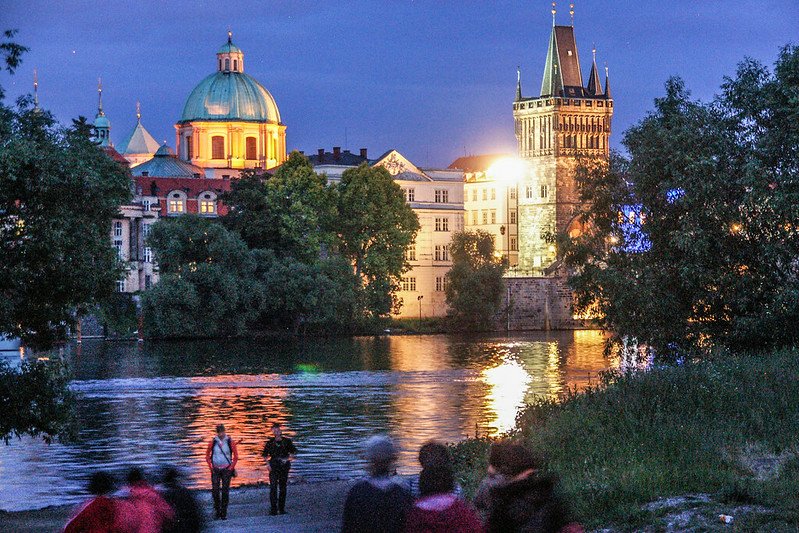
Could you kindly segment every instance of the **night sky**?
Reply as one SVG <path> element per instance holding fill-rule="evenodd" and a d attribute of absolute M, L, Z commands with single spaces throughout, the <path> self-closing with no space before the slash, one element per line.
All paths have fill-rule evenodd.
<path fill-rule="evenodd" d="M 445 166 L 460 155 L 515 151 L 512 110 L 517 65 L 521 65 L 524 96 L 538 96 L 551 26 L 550 1 L 467 1 L 255 2 L 179 0 L 153 2 L 0 0 L 0 29 L 19 29 L 16 41 L 31 48 L 16 75 L 0 74 L 9 101 L 32 90 L 32 70 L 38 67 L 40 103 L 64 123 L 79 115 L 95 117 L 97 76 L 103 77 L 105 111 L 112 124 L 112 140 L 119 144 L 135 125 L 135 100 L 141 100 L 144 126 L 157 138 L 175 146 L 174 125 L 192 88 L 215 69 L 215 55 L 231 26 L 235 43 L 245 52 L 245 69 L 274 95 L 287 128 L 287 147 L 313 152 L 320 147 L 368 148 L 372 156 L 394 147 L 422 166 Z M 747 55 L 772 66 L 781 47 L 799 39 L 799 1 L 579 0 L 575 2 L 575 30 L 585 81 L 591 64 L 591 47 L 595 42 L 600 69 L 608 62 L 615 105 L 612 145 L 618 148 L 624 131 L 651 110 L 653 99 L 663 94 L 663 82 L 671 75 L 681 75 L 696 98 L 711 99 L 726 75 L 734 75 L 736 64 Z M 568 2 L 558 2 L 557 24 L 569 24 Z"/>

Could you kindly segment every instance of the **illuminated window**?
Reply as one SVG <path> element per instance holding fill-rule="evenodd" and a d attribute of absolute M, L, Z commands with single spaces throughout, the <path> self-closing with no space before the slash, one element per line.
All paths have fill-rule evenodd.
<path fill-rule="evenodd" d="M 510 237 L 510 250 L 513 251 L 517 251 L 517 241 L 516 237 Z"/>
<path fill-rule="evenodd" d="M 153 262 L 152 261 L 152 248 L 150 247 L 145 247 L 144 250 L 144 262 L 149 263 Z"/>
<path fill-rule="evenodd" d="M 168 198 L 167 207 L 168 214 L 181 214 L 186 212 L 186 196 L 184 192 L 175 191 L 170 193 Z"/>
<path fill-rule="evenodd" d="M 631 211 L 628 216 L 629 223 L 631 224 L 635 224 L 636 216 L 635 212 L 633 211 Z"/>
<path fill-rule="evenodd" d="M 246 160 L 257 160 L 257 139 L 254 137 L 246 137 Z"/>
<path fill-rule="evenodd" d="M 510 224 L 516 224 L 517 214 L 517 212 L 515 211 L 510 211 Z"/>
<path fill-rule="evenodd" d="M 496 224 L 496 210 L 493 210 L 493 208 L 490 212 L 491 224 Z"/>
<path fill-rule="evenodd" d="M 211 200 L 207 200 L 203 199 L 204 200 L 200 200 L 200 214 L 216 214 L 216 205 L 215 201 Z"/>
<path fill-rule="evenodd" d="M 274 159 L 278 159 L 277 155 L 278 149 L 277 139 L 273 137 L 272 140 L 272 158 Z"/>
<path fill-rule="evenodd" d="M 496 190 L 497 189 L 493 188 L 491 190 L 491 200 L 495 200 L 496 198 Z"/>
<path fill-rule="evenodd" d="M 540 190 L 540 194 L 541 198 L 547 198 L 548 196 L 548 186 L 546 185 L 541 185 Z"/>
<path fill-rule="evenodd" d="M 444 189 L 436 189 L 434 194 L 435 194 L 434 198 L 436 203 L 447 203 L 448 201 L 448 190 Z"/>
<path fill-rule="evenodd" d="M 406 248 L 405 259 L 408 261 L 416 261 L 416 247 L 415 243 L 410 245 L 409 245 L 407 249 Z"/>
<path fill-rule="evenodd" d="M 114 221 L 113 232 L 114 236 L 117 237 L 121 237 L 122 235 L 122 222 L 120 221 Z"/>
<path fill-rule="evenodd" d="M 212 136 L 212 159 L 225 159 L 225 145 L 223 136 Z"/>
<path fill-rule="evenodd" d="M 401 285 L 402 291 L 409 292 L 416 291 L 416 277 L 401 277 Z"/>

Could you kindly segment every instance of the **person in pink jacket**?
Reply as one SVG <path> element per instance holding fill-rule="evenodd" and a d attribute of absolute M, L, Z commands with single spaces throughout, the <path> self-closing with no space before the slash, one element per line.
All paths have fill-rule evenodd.
<path fill-rule="evenodd" d="M 421 496 L 415 503 L 408 516 L 406 524 L 406 532 L 411 533 L 467 533 L 483 531 L 483 524 L 474 508 L 460 497 L 454 494 L 455 485 L 452 469 L 447 465 L 437 465 L 422 469 L 419 478 L 419 489 Z"/>
<path fill-rule="evenodd" d="M 121 531 L 134 531 L 138 533 L 160 533 L 166 524 L 174 518 L 174 511 L 158 492 L 147 482 L 139 468 L 132 468 L 128 475 L 128 493 L 118 515 Z"/>

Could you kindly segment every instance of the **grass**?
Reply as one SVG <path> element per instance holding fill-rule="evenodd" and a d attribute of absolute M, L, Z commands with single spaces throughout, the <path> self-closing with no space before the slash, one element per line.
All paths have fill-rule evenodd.
<path fill-rule="evenodd" d="M 661 498 L 691 494 L 710 494 L 711 502 L 697 507 L 697 514 L 718 517 L 724 510 L 737 512 L 736 526 L 749 530 L 795 529 L 799 523 L 799 352 L 789 350 L 763 356 L 734 356 L 670 367 L 659 367 L 643 373 L 607 374 L 599 384 L 579 393 L 573 392 L 558 400 L 543 400 L 526 408 L 519 416 L 514 437 L 546 457 L 550 469 L 560 474 L 563 489 L 579 519 L 590 527 L 611 526 L 625 530 L 660 523 L 674 508 L 653 509 L 646 505 Z M 454 449 L 457 458 L 461 448 L 466 456 L 485 454 L 487 441 L 458 444 Z M 466 468 L 485 468 L 475 461 L 461 469 L 461 482 L 471 491 L 470 484 L 483 473 L 466 472 Z"/>

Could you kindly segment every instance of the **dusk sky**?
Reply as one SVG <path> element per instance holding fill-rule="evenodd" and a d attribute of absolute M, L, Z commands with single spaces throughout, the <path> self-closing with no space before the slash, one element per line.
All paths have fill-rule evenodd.
<path fill-rule="evenodd" d="M 0 74 L 9 101 L 32 90 L 32 69 L 38 68 L 40 103 L 64 123 L 81 114 L 93 119 L 97 107 L 96 78 L 103 77 L 104 109 L 112 125 L 112 140 L 119 144 L 135 125 L 135 101 L 141 100 L 144 126 L 159 140 L 175 145 L 174 122 L 179 118 L 188 94 L 203 78 L 215 71 L 215 55 L 231 26 L 234 41 L 245 53 L 245 69 L 274 95 L 287 129 L 287 148 L 314 152 L 320 147 L 368 148 L 372 157 L 394 147 L 421 166 L 446 166 L 459 155 L 515 151 L 512 111 L 517 65 L 521 65 L 524 96 L 538 96 L 551 26 L 550 1 L 505 1 L 217 2 L 192 1 L 146 2 L 53 1 L 49 2 L 0 0 L 0 29 L 19 29 L 16 41 L 30 48 L 15 76 Z M 590 68 L 592 43 L 596 45 L 600 69 L 608 62 L 615 109 L 611 146 L 619 148 L 623 132 L 647 114 L 669 75 L 681 75 L 696 98 L 711 99 L 726 75 L 734 75 L 736 64 L 748 55 L 772 67 L 781 46 L 799 41 L 799 1 L 576 0 L 574 26 L 585 81 Z M 569 24 L 569 2 L 557 2 L 557 24 Z"/>

